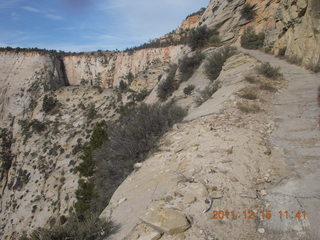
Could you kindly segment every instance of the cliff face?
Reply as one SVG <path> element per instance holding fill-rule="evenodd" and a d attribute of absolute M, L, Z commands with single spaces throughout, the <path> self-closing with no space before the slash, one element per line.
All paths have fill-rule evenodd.
<path fill-rule="evenodd" d="M 17 239 L 21 232 L 52 224 L 62 215 L 68 216 L 77 200 L 75 194 L 78 187 L 78 174 L 75 168 L 81 160 L 77 147 L 86 142 L 90 136 L 90 132 L 98 121 L 112 119 L 116 113 L 116 108 L 123 103 L 118 99 L 114 90 L 102 89 L 98 87 L 116 88 L 121 80 L 128 82 L 127 76 L 130 71 L 135 76 L 130 86 L 134 90 L 153 89 L 158 83 L 169 64 L 176 62 L 188 48 L 180 46 L 155 49 L 144 49 L 131 53 L 127 52 L 109 53 L 97 53 L 63 57 L 59 56 L 34 52 L 0 52 L 0 105 L 1 109 L 0 124 L 0 239 Z M 46 103 L 46 96 L 54 100 L 54 108 L 47 112 L 44 107 Z M 96 113 L 93 118 L 87 116 L 92 105 Z"/>
<path fill-rule="evenodd" d="M 165 77 L 168 66 L 191 52 L 188 46 L 179 45 L 159 48 L 151 48 L 125 52 L 99 52 L 70 56 L 59 56 L 34 52 L 0 52 L 0 155 L 2 160 L 0 171 L 0 239 L 16 239 L 20 232 L 49 224 L 60 216 L 70 214 L 76 200 L 77 181 L 79 177 L 74 167 L 81 161 L 78 151 L 73 150 L 89 139 L 91 130 L 95 124 L 101 120 L 113 120 L 116 114 L 116 107 L 125 104 L 128 96 L 122 93 L 123 103 L 116 89 L 122 81 L 129 83 L 128 73 L 132 73 L 133 78 L 129 88 L 137 92 L 144 90 L 153 91 L 146 99 L 147 103 L 157 102 L 157 86 Z M 287 57 L 311 67 L 319 66 L 320 50 L 320 2 L 316 0 L 240 0 L 226 1 L 212 0 L 205 12 L 187 18 L 173 34 L 164 36 L 161 40 L 180 38 L 180 34 L 196 27 L 206 25 L 210 28 L 218 29 L 222 42 L 239 44 L 239 40 L 245 29 L 250 26 L 257 32 L 266 32 L 265 47 L 276 53 L 284 50 Z M 181 161 L 176 167 L 178 171 L 189 171 L 191 178 L 194 174 L 192 169 L 200 165 L 190 160 L 190 168 L 185 167 L 184 157 L 204 158 L 197 153 L 200 143 L 213 141 L 210 135 L 200 141 L 193 137 L 213 130 L 212 125 L 225 124 L 225 132 L 219 133 L 227 139 L 229 135 L 228 121 L 235 116 L 241 118 L 231 99 L 226 99 L 244 86 L 242 80 L 245 74 L 257 64 L 256 60 L 242 55 L 237 55 L 225 65 L 220 79 L 225 88 L 217 93 L 214 98 L 199 108 L 193 104 L 199 95 L 198 91 L 203 90 L 210 84 L 210 80 L 204 75 L 204 63 L 187 82 L 183 82 L 173 96 L 180 105 L 193 108 L 188 117 L 189 123 L 184 126 L 187 130 L 177 128 L 171 135 L 178 140 L 172 158 L 183 147 Z M 240 11 L 246 2 L 254 4 L 257 15 L 253 21 L 242 19 Z M 193 120 L 214 113 L 219 113 L 226 102 L 230 108 L 225 116 L 218 117 L 218 124 L 204 120 Z M 135 188 L 136 184 L 132 182 L 129 188 L 124 184 L 116 194 L 106 211 L 112 210 L 128 189 Z M 52 111 L 46 112 L 42 109 L 47 95 L 55 99 L 56 105 Z M 88 117 L 88 110 L 93 104 L 98 114 L 93 120 Z M 166 154 L 160 152 L 164 172 L 173 172 L 166 166 Z M 195 92 L 188 97 L 183 90 L 191 84 L 195 86 Z M 148 174 L 149 168 L 135 174 L 142 177 L 141 185 L 145 186 L 144 173 Z M 223 165 L 217 171 L 221 173 L 221 186 L 225 182 Z M 121 221 L 128 213 L 123 214 L 118 208 L 119 213 L 117 220 Z M 228 163 L 229 149 L 222 151 Z M 216 49 L 214 47 L 203 51 L 207 55 Z M 154 171 L 159 173 L 158 162 L 154 162 Z M 212 159 L 210 145 L 207 149 L 208 158 Z M 238 123 L 240 128 L 252 119 Z M 141 213 L 146 209 L 142 200 L 141 205 Z M 202 211 L 200 204 L 194 213 Z M 266 128 L 264 120 L 258 119 L 262 125 Z M 149 174 L 150 179 L 154 179 L 155 174 Z M 261 128 L 257 124 L 256 133 Z M 150 188 L 158 188 L 158 183 Z M 236 129 L 241 136 L 242 130 Z M 239 145 L 237 151 L 243 149 Z M 212 163 L 204 161 L 205 165 Z M 150 202 L 154 200 L 152 194 Z"/>
<path fill-rule="evenodd" d="M 97 56 L 93 55 L 67 56 L 63 58 L 66 70 L 66 74 L 70 85 L 97 85 L 95 84 L 101 85 L 106 88 L 118 86 L 121 80 L 127 81 L 127 75 L 131 72 L 135 77 L 144 72 L 146 73 L 151 71 L 159 65 L 163 65 L 177 62 L 183 48 L 183 46 L 168 46 L 170 47 L 145 49 L 129 52 L 102 53 Z M 160 76 L 154 76 L 153 79 L 149 79 L 151 83 Z"/>
<path fill-rule="evenodd" d="M 35 52 L 29 53 L 0 52 L 0 101 L 0 127 L 4 127 L 8 124 L 3 121 L 8 119 L 9 115 L 17 117 L 26 115 L 32 99 L 36 100 L 39 97 L 46 91 L 51 90 L 55 90 L 68 84 L 67 80 L 65 77 L 61 61 L 57 57 L 46 55 L 41 55 Z"/>
<path fill-rule="evenodd" d="M 238 41 L 246 28 L 250 26 L 257 32 L 264 32 L 266 35 L 265 47 L 269 50 L 278 55 L 280 49 L 285 50 L 285 56 L 294 61 L 299 62 L 306 66 L 313 68 L 319 67 L 320 61 L 320 33 L 319 29 L 320 23 L 320 18 L 319 1 L 315 0 L 270 0 L 266 1 L 248 0 L 220 1 L 212 0 L 207 9 L 200 20 L 199 25 L 206 25 L 212 28 L 217 28 L 220 32 L 223 41 L 230 40 Z M 257 15 L 253 21 L 247 20 L 241 17 L 240 11 L 245 3 L 251 3 L 256 11 Z"/>

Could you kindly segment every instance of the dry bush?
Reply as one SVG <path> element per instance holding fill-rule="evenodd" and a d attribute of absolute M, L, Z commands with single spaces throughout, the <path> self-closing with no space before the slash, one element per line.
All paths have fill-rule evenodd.
<path fill-rule="evenodd" d="M 254 19 L 257 14 L 256 13 L 254 9 L 255 7 L 256 6 L 249 3 L 246 3 L 241 10 L 241 16 L 246 19 L 249 20 L 250 20 Z"/>
<path fill-rule="evenodd" d="M 258 98 L 256 92 L 257 94 L 257 88 L 246 88 L 242 90 L 241 90 L 240 94 L 238 95 L 242 98 L 250 100 L 256 100 Z"/>
<path fill-rule="evenodd" d="M 246 29 L 244 33 L 241 37 L 241 45 L 243 48 L 250 49 L 257 49 L 262 48 L 264 44 L 265 34 L 263 33 L 256 34 L 254 30 L 250 27 Z"/>
<path fill-rule="evenodd" d="M 167 100 L 167 98 L 171 96 L 174 91 L 178 89 L 179 85 L 175 77 L 177 69 L 177 65 L 173 64 L 175 65 L 171 65 L 169 70 L 167 78 L 161 83 L 159 85 L 157 89 L 157 94 L 160 100 L 163 101 Z"/>
<path fill-rule="evenodd" d="M 234 48 L 228 46 L 223 48 L 217 52 L 213 53 L 212 55 L 208 57 L 207 62 L 205 66 L 205 71 L 209 79 L 212 81 L 216 80 L 220 74 L 222 70 L 222 68 L 227 59 L 234 55 L 236 51 Z"/>
<path fill-rule="evenodd" d="M 277 89 L 276 88 L 271 85 L 273 84 L 267 83 L 262 83 L 259 88 L 262 90 L 272 92 L 277 92 Z"/>
<path fill-rule="evenodd" d="M 248 75 L 244 77 L 244 79 L 247 83 L 248 82 L 252 84 L 260 82 L 258 81 L 260 80 L 255 77 L 250 75 Z"/>
<path fill-rule="evenodd" d="M 237 108 L 244 113 L 248 114 L 251 113 L 257 113 L 261 111 L 260 107 L 256 104 L 251 104 L 248 102 L 238 102 L 237 104 Z"/>
<path fill-rule="evenodd" d="M 89 216 L 84 219 L 80 219 L 76 216 L 72 216 L 65 220 L 67 221 L 63 224 L 58 224 L 49 229 L 41 228 L 35 230 L 28 236 L 25 234 L 22 235 L 19 240 L 102 240 L 114 232 L 116 229 L 111 222 L 108 222 L 98 218 L 97 216 Z"/>
<path fill-rule="evenodd" d="M 138 162 L 142 162 L 147 156 L 151 150 L 155 148 L 158 139 L 174 124 L 181 121 L 186 114 L 185 110 L 177 106 L 174 103 L 170 102 L 162 105 L 158 104 L 150 105 L 142 104 L 123 113 L 119 120 L 114 125 L 109 127 L 110 131 L 108 141 L 102 145 L 99 149 L 94 152 L 94 159 L 97 165 L 95 176 L 95 183 L 99 185 L 99 190 L 105 198 L 104 202 L 107 204 L 116 189 L 133 170 L 133 165 Z"/>
<path fill-rule="evenodd" d="M 196 102 L 197 106 L 199 106 L 203 104 L 205 102 L 218 90 L 220 86 L 219 82 L 216 81 L 214 82 L 208 86 L 203 90 L 198 93 L 200 93 L 198 97 L 196 98 Z"/>
<path fill-rule="evenodd" d="M 272 67 L 270 63 L 268 62 L 264 62 L 266 63 L 263 63 L 259 66 L 256 68 L 258 73 L 263 75 L 264 76 L 268 78 L 275 79 L 282 77 L 282 74 L 280 72 L 280 67 Z"/>
<path fill-rule="evenodd" d="M 195 70 L 199 67 L 202 62 L 204 58 L 204 56 L 202 53 L 198 52 L 196 54 L 190 57 L 185 56 L 185 57 L 180 60 L 179 65 L 179 69 L 181 73 L 181 81 L 187 81 L 193 74 Z"/>

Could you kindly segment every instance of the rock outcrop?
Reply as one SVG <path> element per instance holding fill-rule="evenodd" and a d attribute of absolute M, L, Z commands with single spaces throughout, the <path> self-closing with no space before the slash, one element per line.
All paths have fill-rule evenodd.
<path fill-rule="evenodd" d="M 218 28 L 223 41 L 230 40 L 239 40 L 245 28 L 250 26 L 257 32 L 264 32 L 266 36 L 265 48 L 277 55 L 281 49 L 287 57 L 297 63 L 301 63 L 306 66 L 316 70 L 320 67 L 320 33 L 319 29 L 320 23 L 320 3 L 316 0 L 272 0 L 264 1 L 250 0 L 246 1 L 242 0 L 224 1 L 220 1 L 212 0 L 207 9 L 200 20 L 199 25 L 206 25 L 212 28 Z M 240 12 L 245 3 L 249 3 L 253 5 L 257 15 L 252 21 L 243 19 Z"/>
<path fill-rule="evenodd" d="M 177 62 L 178 59 L 183 51 L 186 51 L 185 47 L 180 45 L 181 46 L 172 46 L 161 48 L 152 48 L 133 51 L 121 52 L 104 52 L 71 56 L 67 56 L 63 58 L 66 70 L 66 74 L 70 85 L 84 85 L 89 86 L 100 85 L 106 88 L 118 87 L 120 81 L 123 80 L 127 82 L 127 75 L 130 73 L 139 78 L 145 83 L 143 88 L 152 89 L 158 81 L 159 76 L 164 71 L 163 67 L 167 64 L 171 64 Z M 153 71 L 159 74 L 151 76 Z"/>
<path fill-rule="evenodd" d="M 117 189 L 101 216 L 123 225 L 111 239 L 147 240 L 164 239 L 213 239 L 225 234 L 234 239 L 244 237 L 255 239 L 260 237 L 253 222 L 242 220 L 225 223 L 210 220 L 209 210 L 220 210 L 216 206 L 223 208 L 248 206 L 256 210 L 263 207 L 257 196 L 264 197 L 266 184 L 286 174 L 280 162 L 274 160 L 279 157 L 279 151 L 269 146 L 266 136 L 272 130 L 273 122 L 269 122 L 270 102 L 276 91 L 285 85 L 284 81 L 271 82 L 253 71 L 258 62 L 253 58 L 239 52 L 226 62 L 218 79 L 221 88 L 199 106 L 196 102 L 212 82 L 205 74 L 206 61 L 202 62 L 189 79 L 178 86 L 167 101 L 175 100 L 178 105 L 188 108 L 189 112 L 183 123 L 175 126 L 160 140 L 158 151 L 149 155 L 145 162 L 135 165 L 134 171 Z M 62 55 L 32 51 L 28 52 L 0 51 L 0 155 L 1 159 L 0 184 L 0 239 L 17 239 L 21 232 L 52 225 L 62 216 L 67 216 L 74 211 L 79 175 L 75 169 L 81 160 L 78 147 L 88 141 L 93 127 L 102 120 L 115 120 L 133 95 L 146 91 L 145 104 L 159 101 L 157 94 L 158 85 L 166 80 L 168 67 L 185 56 L 194 54 L 187 45 L 170 46 L 117 52 L 103 51 L 71 55 Z M 190 30 L 205 25 L 218 30 L 222 44 L 238 44 L 242 34 L 247 27 L 266 34 L 265 48 L 275 54 L 281 53 L 291 60 L 317 70 L 320 62 L 320 2 L 316 0 L 234 0 L 230 1 L 212 0 L 206 10 L 189 17 L 176 30 L 160 39 L 161 44 L 169 39 L 178 40 Z M 253 3 L 257 16 L 252 20 L 244 19 L 240 14 L 245 3 Z M 207 57 L 219 49 L 211 44 L 199 50 Z M 259 94 L 256 99 L 243 99 L 243 91 L 249 90 Z M 129 85 L 130 91 L 125 92 L 118 91 L 121 81 Z M 255 84 L 243 81 L 248 74 L 259 80 Z M 245 115 L 241 110 L 249 112 L 252 106 L 258 114 Z M 44 106 L 48 98 L 52 100 L 48 112 Z M 184 90 L 191 85 L 194 90 L 188 95 Z M 90 108 L 94 117 L 88 117 Z"/>

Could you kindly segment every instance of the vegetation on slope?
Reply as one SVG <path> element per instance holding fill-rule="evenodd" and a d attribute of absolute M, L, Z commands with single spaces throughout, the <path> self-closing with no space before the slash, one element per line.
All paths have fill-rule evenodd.
<path fill-rule="evenodd" d="M 244 33 L 241 37 L 241 46 L 247 49 L 257 49 L 262 48 L 264 44 L 265 34 L 263 33 L 256 34 L 254 30 L 250 27 L 246 29 Z"/>
<path fill-rule="evenodd" d="M 29 237 L 25 232 L 18 240 L 104 240 L 108 236 L 113 233 L 116 229 L 113 224 L 104 220 L 100 219 L 96 216 L 91 216 L 85 219 L 81 219 L 73 215 L 57 224 L 50 229 L 40 228 L 33 231 Z"/>
<path fill-rule="evenodd" d="M 207 62 L 205 66 L 205 71 L 209 79 L 212 81 L 216 80 L 220 74 L 220 73 L 222 70 L 222 68 L 227 59 L 234 55 L 235 53 L 235 49 L 230 47 L 224 47 L 219 51 L 214 53 L 206 59 Z"/>
<path fill-rule="evenodd" d="M 157 140 L 175 123 L 181 121 L 186 114 L 184 110 L 172 103 L 168 103 L 163 105 L 158 104 L 150 105 L 143 104 L 125 109 L 116 123 L 110 123 L 102 122 L 96 126 L 88 143 L 82 146 L 82 153 L 81 157 L 82 161 L 77 168 L 80 174 L 79 187 L 76 193 L 77 201 L 75 205 L 76 214 L 84 216 L 94 213 L 98 214 L 104 209 L 115 190 L 132 170 L 135 163 L 143 161 L 155 145 Z"/>

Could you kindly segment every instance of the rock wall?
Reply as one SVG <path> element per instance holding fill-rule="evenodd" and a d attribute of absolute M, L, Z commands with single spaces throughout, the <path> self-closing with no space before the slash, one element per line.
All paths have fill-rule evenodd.
<path fill-rule="evenodd" d="M 99 55 L 92 55 L 86 54 L 78 56 L 67 56 L 63 58 L 66 70 L 66 74 L 70 85 L 93 85 L 100 84 L 106 88 L 117 86 L 122 79 L 125 80 L 130 71 L 135 77 L 140 73 L 150 70 L 155 65 L 160 62 L 162 65 L 166 63 L 172 63 L 177 61 L 182 51 L 186 47 L 180 46 L 168 46 L 170 47 L 144 49 L 131 52 L 112 52 L 102 53 Z"/>
<path fill-rule="evenodd" d="M 226 1 L 212 0 L 199 22 L 199 25 L 206 25 L 211 28 L 215 28 L 219 30 L 223 42 L 230 40 L 238 42 L 245 29 L 250 26 L 254 28 L 256 32 L 264 32 L 266 35 L 265 47 L 277 55 L 280 50 L 285 51 L 285 56 L 294 61 L 315 69 L 320 67 L 320 2 L 316 0 L 267 0 L 263 1 L 257 0 L 240 0 Z M 249 3 L 255 5 L 255 10 L 257 15 L 253 21 L 242 18 L 240 11 L 245 3 Z"/>
<path fill-rule="evenodd" d="M 0 127 L 7 127 L 8 122 L 4 122 L 8 119 L 9 115 L 17 117 L 25 115 L 30 104 L 32 98 L 40 97 L 44 91 L 53 90 L 57 89 L 68 84 L 68 83 L 64 75 L 62 64 L 59 58 L 46 54 L 47 55 L 42 55 L 36 52 L 25 53 L 21 52 L 17 53 L 13 52 L 0 52 L 0 101 Z"/>

